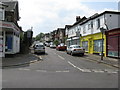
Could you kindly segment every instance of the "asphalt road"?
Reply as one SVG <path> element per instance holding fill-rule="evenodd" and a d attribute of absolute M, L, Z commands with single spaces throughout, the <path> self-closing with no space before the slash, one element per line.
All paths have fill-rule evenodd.
<path fill-rule="evenodd" d="M 2 84 L 3 88 L 118 88 L 118 75 L 117 71 L 118 71 L 116 68 L 108 66 L 109 65 L 101 64 L 96 62 L 90 61 L 90 60 L 80 56 L 72 56 L 65 53 L 67 52 L 61 51 L 57 51 L 54 49 L 53 49 L 46 47 L 46 54 L 44 55 L 39 55 L 43 57 L 43 61 L 41 61 L 28 65 L 21 66 L 12 68 L 7 68 L 2 70 Z"/>

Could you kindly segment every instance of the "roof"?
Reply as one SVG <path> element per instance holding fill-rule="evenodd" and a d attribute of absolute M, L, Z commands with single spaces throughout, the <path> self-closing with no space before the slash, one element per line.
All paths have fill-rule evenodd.
<path fill-rule="evenodd" d="M 69 29 L 78 24 L 86 20 L 87 18 L 85 16 L 79 20 L 69 27 Z"/>
<path fill-rule="evenodd" d="M 17 20 L 21 19 L 19 17 L 19 12 L 18 1 L 16 0 L 2 0 L 2 4 L 3 3 L 8 6 L 5 8 L 5 11 L 10 12 L 15 12 L 17 16 Z"/>
<path fill-rule="evenodd" d="M 1 8 L 2 7 L 8 6 L 6 5 L 0 1 Z"/>
<path fill-rule="evenodd" d="M 15 9 L 18 4 L 18 1 L 4 1 L 1 3 L 3 3 L 8 6 L 6 9 L 6 11 L 11 11 Z"/>
<path fill-rule="evenodd" d="M 87 19 L 85 16 L 78 21 L 73 24 L 73 26 L 74 26 Z"/>
<path fill-rule="evenodd" d="M 103 13 L 99 14 L 97 13 L 92 16 L 88 18 L 79 24 L 81 25 L 87 22 L 96 18 L 105 14 L 120 14 L 120 12 L 112 11 L 104 11 Z"/>
<path fill-rule="evenodd" d="M 72 25 L 65 25 L 65 29 L 68 28 L 68 29 L 72 27 Z"/>
<path fill-rule="evenodd" d="M 56 30 L 65 30 L 65 28 L 59 28 Z"/>

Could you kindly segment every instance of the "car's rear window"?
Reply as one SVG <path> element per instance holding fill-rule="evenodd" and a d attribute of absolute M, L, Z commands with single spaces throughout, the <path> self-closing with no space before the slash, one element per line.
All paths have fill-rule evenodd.
<path fill-rule="evenodd" d="M 74 46 L 74 48 L 82 48 L 79 46 Z"/>
<path fill-rule="evenodd" d="M 36 45 L 36 47 L 45 47 L 42 45 Z"/>

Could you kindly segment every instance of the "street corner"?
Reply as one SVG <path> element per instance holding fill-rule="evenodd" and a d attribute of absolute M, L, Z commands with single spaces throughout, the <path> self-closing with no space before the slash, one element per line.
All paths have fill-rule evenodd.
<path fill-rule="evenodd" d="M 39 56 L 32 54 L 28 53 L 30 54 L 22 54 L 20 55 L 21 54 L 18 55 L 13 56 L 15 57 L 5 58 L 2 60 L 2 68 L 10 67 L 17 66 L 28 65 L 32 63 L 35 63 L 43 59 L 42 58 L 41 56 L 37 57 Z"/>
<path fill-rule="evenodd" d="M 38 59 L 38 61 L 42 60 L 41 61 L 43 60 L 42 56 L 35 54 L 31 54 Z"/>

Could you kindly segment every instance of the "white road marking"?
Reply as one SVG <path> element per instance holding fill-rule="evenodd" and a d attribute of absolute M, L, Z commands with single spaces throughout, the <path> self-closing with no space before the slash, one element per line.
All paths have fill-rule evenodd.
<path fill-rule="evenodd" d="M 57 56 L 63 60 L 64 60 L 66 59 L 59 55 Z"/>
<path fill-rule="evenodd" d="M 19 70 L 30 71 L 30 69 L 27 69 L 19 68 Z"/>
<path fill-rule="evenodd" d="M 69 61 L 68 62 L 69 64 L 76 68 L 76 66 Z"/>
<path fill-rule="evenodd" d="M 57 72 L 69 72 L 69 70 L 65 71 L 54 71 Z"/>
<path fill-rule="evenodd" d="M 105 72 L 110 73 L 119 73 L 117 71 L 109 69 L 105 69 Z"/>
<path fill-rule="evenodd" d="M 35 70 L 38 72 L 48 72 L 45 70 Z"/>
<path fill-rule="evenodd" d="M 92 69 L 93 72 L 100 73 L 104 73 L 104 71 L 99 69 Z"/>
<path fill-rule="evenodd" d="M 69 61 L 67 62 L 75 68 L 83 72 L 91 72 L 91 70 L 87 69 L 82 69 L 76 66 Z"/>
<path fill-rule="evenodd" d="M 89 69 L 83 69 L 82 72 L 93 72 Z"/>
<path fill-rule="evenodd" d="M 77 68 L 78 70 L 82 71 L 84 70 L 78 67 Z"/>
<path fill-rule="evenodd" d="M 72 63 L 69 61 L 68 62 L 69 64 L 75 68 L 83 72 L 89 72 L 102 73 L 106 73 L 104 72 L 111 73 L 118 73 L 118 70 L 104 69 L 106 70 L 96 69 L 83 69 L 76 66 Z"/>

